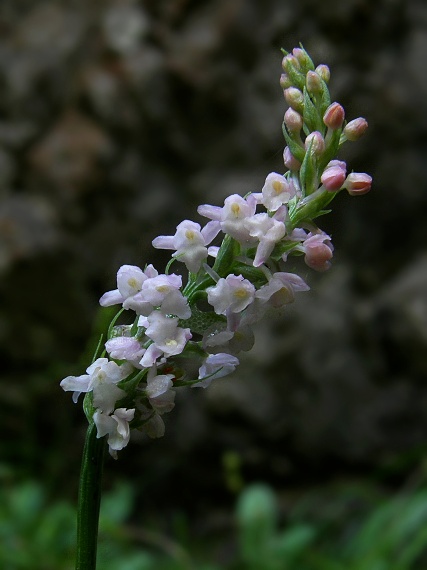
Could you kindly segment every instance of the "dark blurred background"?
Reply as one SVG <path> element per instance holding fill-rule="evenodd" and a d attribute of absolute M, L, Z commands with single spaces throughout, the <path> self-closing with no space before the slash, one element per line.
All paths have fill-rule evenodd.
<path fill-rule="evenodd" d="M 253 481 L 265 481 L 281 493 L 296 493 L 354 478 L 372 481 L 392 492 L 423 472 L 426 452 L 427 364 L 427 8 L 423 0 L 347 0 L 343 2 L 304 0 L 226 0 L 66 1 L 2 0 L 0 7 L 0 239 L 1 471 L 8 482 L 34 478 L 48 486 L 49 494 L 75 500 L 81 451 L 86 423 L 83 413 L 58 386 L 64 375 L 83 373 L 107 317 L 97 306 L 100 295 L 115 286 L 115 273 L 122 263 L 164 265 L 167 256 L 151 247 L 153 237 L 171 233 L 184 217 L 202 222 L 195 210 L 201 202 L 221 205 L 227 194 L 259 191 L 268 172 L 283 171 L 281 121 L 286 107 L 279 84 L 283 48 L 290 50 L 301 42 L 317 64 L 326 63 L 331 68 L 331 97 L 345 105 L 347 119 L 365 116 L 370 126 L 364 140 L 345 145 L 342 156 L 355 171 L 366 171 L 374 177 L 373 191 L 363 198 L 337 197 L 331 214 L 320 220 L 322 229 L 331 233 L 336 250 L 332 269 L 324 274 L 304 273 L 312 291 L 300 294 L 284 320 L 259 327 L 255 349 L 245 356 L 234 376 L 219 381 L 207 390 L 183 390 L 166 422 L 166 437 L 154 442 L 136 435 L 117 463 L 107 461 L 105 488 L 124 477 L 137 489 L 136 500 L 146 511 L 167 518 L 178 511 L 209 526 L 218 511 L 226 513 L 237 491 Z"/>

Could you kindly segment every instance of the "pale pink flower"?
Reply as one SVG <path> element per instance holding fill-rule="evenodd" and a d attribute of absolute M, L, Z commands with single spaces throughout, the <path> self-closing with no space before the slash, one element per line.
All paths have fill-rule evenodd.
<path fill-rule="evenodd" d="M 231 274 L 224 278 L 220 278 L 216 285 L 207 288 L 208 301 L 214 308 L 214 310 L 217 314 L 238 313 L 244 310 L 254 299 L 255 289 L 254 285 L 248 280 L 244 279 L 242 275 L 238 276 Z"/>
<path fill-rule="evenodd" d="M 330 268 L 331 264 L 330 261 L 333 255 L 333 247 L 329 237 L 325 232 L 320 232 L 310 236 L 302 243 L 302 249 L 305 254 L 305 263 L 310 267 L 318 271 L 325 271 Z"/>
<path fill-rule="evenodd" d="M 117 451 L 121 450 L 129 443 L 130 435 L 130 429 L 129 424 L 134 418 L 135 409 L 117 408 L 111 416 L 98 410 L 93 414 L 93 419 L 97 429 L 97 438 L 100 438 L 108 434 L 107 442 L 109 446 L 109 454 L 115 459 L 117 459 Z"/>
<path fill-rule="evenodd" d="M 244 224 L 245 220 L 255 214 L 257 202 L 257 197 L 251 194 L 245 199 L 238 195 L 237 193 L 226 198 L 224 202 L 224 207 L 220 207 L 208 205 L 202 205 L 198 207 L 198 213 L 203 216 L 220 222 L 221 230 L 241 243 L 245 243 L 252 240 Z"/>
<path fill-rule="evenodd" d="M 176 250 L 172 257 L 174 257 L 180 261 L 184 262 L 188 270 L 193 273 L 199 272 L 202 262 L 206 260 L 208 253 L 207 247 L 220 231 L 220 225 L 218 221 L 210 221 L 202 230 L 200 224 L 187 220 L 185 220 L 177 226 L 177 230 L 174 236 L 159 236 L 153 240 L 152 244 L 155 248 Z"/>
<path fill-rule="evenodd" d="M 62 380 L 60 384 L 64 391 L 73 391 L 73 400 L 75 403 L 81 393 L 93 392 L 93 403 L 94 407 L 99 409 L 103 412 L 109 414 L 114 408 L 114 404 L 121 398 L 125 396 L 125 392 L 115 385 L 125 378 L 132 372 L 133 368 L 128 362 L 120 365 L 105 358 L 99 358 L 86 369 L 87 374 L 79 376 L 69 376 Z"/>
<path fill-rule="evenodd" d="M 223 377 L 232 373 L 239 364 L 238 358 L 229 354 L 223 353 L 219 353 L 217 354 L 209 355 L 203 364 L 199 369 L 199 378 L 201 381 L 192 385 L 195 387 L 200 387 L 207 388 L 213 380 Z"/>
<path fill-rule="evenodd" d="M 267 261 L 277 242 L 281 240 L 286 235 L 286 228 L 284 223 L 270 216 L 266 213 L 260 213 L 249 218 L 245 221 L 245 225 L 248 230 L 251 237 L 256 238 L 259 242 L 253 263 L 254 267 L 259 267 Z"/>
<path fill-rule="evenodd" d="M 283 272 L 277 272 L 272 275 L 267 284 L 261 287 L 255 294 L 256 299 L 274 308 L 279 308 L 286 304 L 294 302 L 296 292 L 309 290 L 309 287 L 302 278 L 295 274 Z"/>
<path fill-rule="evenodd" d="M 292 182 L 288 182 L 286 178 L 278 173 L 272 172 L 266 178 L 265 183 L 262 189 L 262 203 L 266 208 L 268 210 L 273 212 L 277 210 L 281 205 L 286 204 L 295 196 L 296 190 Z"/>
<path fill-rule="evenodd" d="M 151 264 L 143 272 L 139 267 L 131 265 L 124 265 L 119 268 L 117 275 L 117 289 L 105 293 L 100 299 L 100 304 L 104 307 L 122 303 L 131 298 L 140 291 L 145 280 L 157 276 L 158 273 Z"/>

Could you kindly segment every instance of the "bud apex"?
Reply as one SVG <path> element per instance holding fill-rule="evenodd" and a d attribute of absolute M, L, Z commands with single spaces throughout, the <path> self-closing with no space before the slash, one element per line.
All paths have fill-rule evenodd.
<path fill-rule="evenodd" d="M 290 87 L 284 91 L 285 99 L 288 105 L 297 112 L 302 113 L 304 106 L 304 100 L 303 93 L 298 89 L 294 87 Z"/>
<path fill-rule="evenodd" d="M 337 130 L 341 127 L 344 120 L 345 114 L 344 108 L 338 103 L 334 102 L 327 108 L 323 117 L 323 121 L 325 125 L 329 128 L 333 130 Z"/>
<path fill-rule="evenodd" d="M 301 115 L 296 111 L 292 108 L 288 108 L 284 116 L 284 121 L 286 126 L 291 133 L 300 132 L 303 126 L 303 119 Z"/>
<path fill-rule="evenodd" d="M 345 181 L 346 177 L 346 163 L 338 160 L 334 160 L 329 163 L 323 173 L 321 177 L 321 182 L 326 190 L 335 192 L 339 190 L 343 185 Z"/>
<path fill-rule="evenodd" d="M 348 175 L 344 183 L 343 188 L 347 189 L 348 193 L 352 196 L 363 195 L 370 191 L 372 182 L 372 177 L 365 173 L 354 173 L 354 172 Z"/>
<path fill-rule="evenodd" d="M 324 83 L 328 83 L 330 79 L 330 71 L 328 66 L 323 64 L 318 65 L 315 70 L 317 74 L 326 82 Z"/>
<path fill-rule="evenodd" d="M 288 146 L 285 146 L 283 156 L 285 167 L 292 171 L 297 171 L 299 170 L 301 166 L 301 162 L 294 157 L 291 152 Z"/>
<path fill-rule="evenodd" d="M 325 141 L 322 135 L 319 131 L 314 131 L 307 136 L 305 140 L 305 147 L 307 151 L 311 146 L 311 153 L 317 156 L 319 156 L 324 152 L 325 148 Z"/>
<path fill-rule="evenodd" d="M 314 71 L 308 71 L 306 77 L 306 85 L 307 89 L 310 93 L 317 94 L 321 94 L 323 88 L 322 86 L 321 77 Z"/>
<path fill-rule="evenodd" d="M 353 120 L 348 123 L 345 127 L 343 133 L 348 141 L 355 141 L 362 137 L 368 127 L 367 121 L 362 117 Z"/>

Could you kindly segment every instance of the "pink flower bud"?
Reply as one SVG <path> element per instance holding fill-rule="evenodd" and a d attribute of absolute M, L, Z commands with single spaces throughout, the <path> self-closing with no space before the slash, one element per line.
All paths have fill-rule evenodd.
<path fill-rule="evenodd" d="M 372 182 L 372 177 L 365 173 L 355 173 L 353 172 L 347 176 L 343 188 L 347 189 L 348 193 L 352 196 L 363 195 L 370 191 Z"/>
<path fill-rule="evenodd" d="M 334 102 L 327 108 L 323 117 L 323 121 L 325 125 L 329 128 L 333 130 L 339 129 L 341 127 L 344 120 L 345 114 L 344 108 L 338 103 Z"/>
<path fill-rule="evenodd" d="M 325 141 L 322 135 L 319 131 L 314 131 L 307 136 L 305 140 L 305 147 L 307 151 L 311 146 L 311 151 L 314 155 L 319 156 L 324 152 L 325 148 Z"/>
<path fill-rule="evenodd" d="M 314 68 L 313 62 L 305 50 L 300 48 L 295 48 L 291 51 L 294 56 L 298 61 L 302 69 L 307 71 Z"/>
<path fill-rule="evenodd" d="M 326 82 L 324 83 L 328 83 L 330 79 L 330 71 L 328 66 L 324 64 L 319 64 L 321 65 L 317 66 L 315 70 L 317 74 Z"/>
<path fill-rule="evenodd" d="M 294 87 L 290 87 L 286 89 L 285 88 L 284 93 L 285 99 L 288 105 L 297 112 L 302 113 L 304 108 L 304 100 L 303 93 L 298 89 Z"/>
<path fill-rule="evenodd" d="M 292 86 L 292 82 L 289 77 L 286 73 L 282 73 L 280 79 L 280 85 L 282 89 L 286 89 Z"/>
<path fill-rule="evenodd" d="M 316 94 L 320 94 L 322 91 L 322 85 L 320 76 L 314 71 L 308 71 L 306 77 L 306 84 L 307 90 L 311 93 Z"/>
<path fill-rule="evenodd" d="M 283 157 L 285 166 L 290 170 L 293 171 L 297 171 L 299 170 L 301 166 L 301 162 L 294 157 L 291 152 L 288 146 L 287 145 L 284 149 Z"/>
<path fill-rule="evenodd" d="M 327 191 L 336 191 L 340 189 L 343 185 L 345 181 L 346 177 L 346 167 L 345 163 L 341 163 L 345 165 L 343 169 L 341 165 L 328 165 L 324 171 L 321 177 L 321 182 Z M 335 162 L 342 162 L 340 161 L 332 161 Z"/>
<path fill-rule="evenodd" d="M 303 126 L 303 119 L 301 115 L 296 111 L 292 108 L 288 108 L 284 116 L 284 121 L 286 126 L 291 133 L 300 132 Z"/>
<path fill-rule="evenodd" d="M 329 236 L 323 232 L 312 235 L 303 242 L 303 246 L 305 254 L 304 261 L 309 267 L 317 271 L 325 271 L 330 268 L 331 264 L 330 261 L 333 255 L 333 247 Z"/>
<path fill-rule="evenodd" d="M 366 131 L 368 127 L 368 122 L 362 117 L 353 120 L 348 123 L 345 127 L 343 133 L 347 139 L 347 140 L 351 141 L 355 141 L 362 137 Z"/>
<path fill-rule="evenodd" d="M 294 55 L 291 54 L 287 54 L 282 60 L 282 67 L 285 72 L 286 72 L 291 68 L 292 68 L 299 71 L 300 69 L 300 65 L 297 59 Z"/>

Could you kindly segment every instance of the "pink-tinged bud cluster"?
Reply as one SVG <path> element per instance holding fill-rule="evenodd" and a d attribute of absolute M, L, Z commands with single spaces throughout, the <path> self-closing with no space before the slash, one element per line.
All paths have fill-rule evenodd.
<path fill-rule="evenodd" d="M 305 254 L 304 260 L 309 267 L 317 271 L 323 272 L 330 268 L 333 254 L 333 247 L 329 236 L 323 232 L 321 232 L 311 235 L 303 242 L 302 247 Z"/>
<path fill-rule="evenodd" d="M 354 172 L 348 175 L 343 186 L 348 192 L 352 196 L 356 196 L 365 194 L 369 192 L 371 188 L 372 182 L 372 177 L 365 173 L 354 173 Z"/>
<path fill-rule="evenodd" d="M 324 153 L 325 149 L 325 139 L 319 131 L 315 131 L 306 136 L 305 142 L 305 147 L 307 151 L 310 150 L 314 155 L 319 156 Z"/>
<path fill-rule="evenodd" d="M 238 353 L 250 349 L 254 342 L 254 326 L 271 313 L 293 302 L 297 294 L 310 288 L 300 276 L 289 272 L 287 263 L 292 256 L 303 255 L 306 266 L 318 271 L 328 270 L 334 253 L 330 237 L 316 226 L 316 218 L 325 213 L 336 192 L 345 189 L 352 196 L 364 194 L 370 190 L 373 179 L 366 173 L 347 173 L 347 164 L 337 159 L 339 148 L 347 140 L 358 140 L 366 130 L 368 124 L 364 118 L 355 119 L 343 127 L 346 112 L 338 102 L 331 102 L 328 86 L 330 71 L 326 65 L 315 66 L 305 50 L 299 47 L 284 56 L 280 81 L 288 107 L 284 114 L 283 131 L 286 142 L 282 155 L 287 172 L 269 172 L 259 193 L 248 187 L 247 195 L 232 194 L 224 199 L 223 206 L 203 204 L 196 209 L 199 215 L 209 220 L 205 225 L 189 220 L 179 223 L 174 234 L 157 236 L 152 243 L 153 247 L 171 251 L 171 258 L 162 274 L 150 264 L 143 269 L 133 265 L 123 265 L 117 272 L 117 288 L 106 292 L 99 301 L 103 308 L 118 305 L 118 313 L 110 325 L 105 345 L 98 350 L 93 362 L 82 376 L 67 376 L 61 383 L 62 389 L 73 392 L 75 402 L 81 393 L 90 394 L 84 410 L 96 426 L 98 437 L 106 437 L 112 457 L 129 442 L 131 428 L 139 429 L 151 437 L 161 437 L 166 429 L 161 416 L 174 408 L 176 390 L 182 386 L 207 387 L 212 381 L 232 373 L 239 364 Z M 118 317 L 128 319 L 127 324 L 116 325 Z M 176 265 L 181 269 L 179 274 L 169 272 Z"/>
<path fill-rule="evenodd" d="M 283 90 L 284 90 L 291 86 L 292 84 L 292 82 L 289 77 L 286 73 L 282 73 L 280 79 L 280 85 Z"/>
<path fill-rule="evenodd" d="M 284 118 L 284 122 L 288 129 L 292 133 L 300 133 L 303 126 L 303 119 L 300 113 L 296 111 L 290 106 L 285 113 Z"/>
<path fill-rule="evenodd" d="M 304 108 L 304 100 L 303 93 L 298 89 L 294 87 L 290 87 L 285 89 L 284 93 L 285 99 L 287 103 L 291 108 L 299 113 L 302 113 Z"/>
<path fill-rule="evenodd" d="M 300 65 L 297 58 L 292 54 L 288 54 L 283 57 L 282 62 L 282 67 L 284 71 L 289 73 L 291 71 L 295 70 L 299 70 L 301 66 Z"/>
<path fill-rule="evenodd" d="M 284 150 L 283 157 L 285 167 L 291 171 L 298 171 L 301 166 L 301 162 L 294 157 L 291 152 L 288 146 L 286 146 Z"/>
<path fill-rule="evenodd" d="M 316 72 L 321 78 L 325 83 L 329 83 L 330 77 L 330 70 L 328 66 L 324 64 L 321 64 L 317 66 L 315 70 Z"/>
<path fill-rule="evenodd" d="M 306 76 L 306 86 L 308 91 L 312 94 L 317 94 L 315 95 L 321 94 L 323 89 L 321 77 L 319 75 L 316 71 L 309 71 Z"/>
<path fill-rule="evenodd" d="M 329 191 L 337 191 L 341 189 L 345 181 L 346 177 L 346 163 L 342 161 L 334 160 L 329 162 L 324 171 L 321 177 L 321 182 L 325 189 Z"/>
<path fill-rule="evenodd" d="M 343 107 L 338 103 L 334 102 L 327 108 L 323 117 L 323 121 L 326 127 L 333 130 L 339 129 L 342 125 L 344 121 L 345 116 L 345 112 Z"/>
<path fill-rule="evenodd" d="M 345 127 L 343 133 L 347 140 L 352 141 L 356 141 L 360 139 L 365 133 L 368 127 L 368 123 L 365 118 L 360 117 L 353 120 L 348 123 Z"/>

